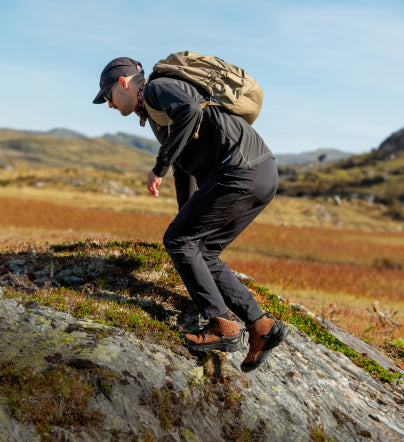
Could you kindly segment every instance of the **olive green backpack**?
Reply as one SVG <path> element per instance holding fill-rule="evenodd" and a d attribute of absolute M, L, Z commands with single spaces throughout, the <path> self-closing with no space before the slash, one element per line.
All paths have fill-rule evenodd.
<path fill-rule="evenodd" d="M 206 56 L 187 51 L 170 54 L 166 59 L 161 60 L 153 66 L 153 72 L 160 76 L 177 77 L 182 78 L 200 86 L 208 92 L 211 100 L 201 103 L 203 110 L 209 105 L 221 105 L 234 114 L 242 116 L 249 124 L 253 123 L 258 116 L 262 106 L 263 92 L 258 83 L 240 67 L 227 63 L 221 59 L 213 56 Z M 172 122 L 163 111 L 155 110 L 144 101 L 145 106 L 150 117 L 159 125 L 166 126 Z M 198 138 L 199 127 L 194 137 Z M 145 83 L 149 80 L 149 76 Z"/>

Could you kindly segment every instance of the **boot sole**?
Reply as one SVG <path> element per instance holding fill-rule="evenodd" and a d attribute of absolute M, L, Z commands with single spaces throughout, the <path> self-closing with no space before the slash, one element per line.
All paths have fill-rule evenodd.
<path fill-rule="evenodd" d="M 232 338 L 227 338 L 223 337 L 218 341 L 210 343 L 199 344 L 195 344 L 188 340 L 187 341 L 187 347 L 191 350 L 198 351 L 202 351 L 207 352 L 205 351 L 219 350 L 223 352 L 229 352 L 229 353 L 243 350 L 242 349 L 242 345 L 241 336 L 240 334 Z"/>
<path fill-rule="evenodd" d="M 275 322 L 269 334 L 264 336 L 266 342 L 261 352 L 258 356 L 256 360 L 248 363 L 241 363 L 241 370 L 244 372 L 248 372 L 256 368 L 264 362 L 268 355 L 270 350 L 276 347 L 286 338 L 290 331 L 288 327 L 284 325 L 280 322 L 278 320 L 274 319 Z"/>

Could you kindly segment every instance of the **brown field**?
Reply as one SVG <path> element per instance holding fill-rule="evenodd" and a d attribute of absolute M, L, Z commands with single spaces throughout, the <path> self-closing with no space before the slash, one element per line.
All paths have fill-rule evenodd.
<path fill-rule="evenodd" d="M 233 269 L 251 276 L 283 298 L 303 305 L 313 312 L 332 320 L 345 329 L 375 344 L 404 337 L 404 242 L 403 223 L 394 222 L 383 216 L 384 207 L 359 201 L 345 202 L 339 206 L 332 202 L 278 197 L 264 212 L 223 254 L 223 258 Z M 0 250 L 26 250 L 33 245 L 46 247 L 47 244 L 89 238 L 141 239 L 161 242 L 166 227 L 176 213 L 176 204 L 170 187 L 171 181 L 167 179 L 158 199 L 148 195 L 143 189 L 134 196 L 113 195 L 67 189 L 38 189 L 28 186 L 5 186 L 0 188 Z"/>

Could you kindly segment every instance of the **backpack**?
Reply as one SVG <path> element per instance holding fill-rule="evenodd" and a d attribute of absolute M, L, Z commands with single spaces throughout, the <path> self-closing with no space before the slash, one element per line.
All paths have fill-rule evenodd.
<path fill-rule="evenodd" d="M 263 91 L 256 81 L 240 67 L 230 64 L 215 56 L 206 56 L 188 51 L 184 51 L 170 54 L 166 59 L 161 60 L 153 66 L 153 72 L 159 76 L 175 77 L 187 80 L 201 87 L 210 94 L 210 101 L 200 103 L 204 111 L 207 105 L 221 105 L 231 112 L 242 117 L 251 125 L 256 120 L 262 107 Z M 158 124 L 166 126 L 172 123 L 164 112 L 152 108 L 144 101 L 145 106 L 150 117 Z M 198 137 L 199 127 L 194 137 Z M 151 77 L 146 78 L 145 85 Z"/>

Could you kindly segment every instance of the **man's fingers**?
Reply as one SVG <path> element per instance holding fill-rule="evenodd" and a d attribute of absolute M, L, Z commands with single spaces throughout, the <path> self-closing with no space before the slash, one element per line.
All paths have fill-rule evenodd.
<path fill-rule="evenodd" d="M 148 176 L 148 186 L 147 186 L 150 192 L 157 197 L 158 197 L 159 193 L 157 189 L 161 182 L 161 177 L 158 177 L 151 171 Z"/>
<path fill-rule="evenodd" d="M 158 196 L 159 193 L 157 189 L 156 188 L 155 184 L 153 183 L 152 185 L 148 187 L 149 191 L 156 196 Z"/>

